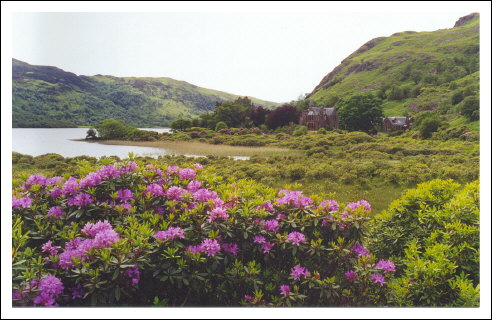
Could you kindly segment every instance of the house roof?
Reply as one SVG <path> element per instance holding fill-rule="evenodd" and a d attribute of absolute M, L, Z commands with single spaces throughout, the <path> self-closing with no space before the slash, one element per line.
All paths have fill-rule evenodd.
<path fill-rule="evenodd" d="M 393 124 L 397 125 L 402 126 L 407 124 L 407 118 L 405 117 L 386 117 L 386 119 L 390 120 L 392 124 Z"/>
<path fill-rule="evenodd" d="M 326 114 L 324 115 L 330 116 L 336 114 L 336 112 L 335 108 L 331 108 L 315 107 L 310 107 L 303 112 L 307 112 L 307 115 L 317 115 Z"/>

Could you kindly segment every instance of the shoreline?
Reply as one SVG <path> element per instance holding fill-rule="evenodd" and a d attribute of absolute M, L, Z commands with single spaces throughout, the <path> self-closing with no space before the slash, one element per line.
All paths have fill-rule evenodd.
<path fill-rule="evenodd" d="M 302 151 L 270 146 L 235 146 L 219 144 L 217 145 L 200 142 L 180 141 L 138 141 L 116 140 L 94 140 L 94 141 L 83 139 L 70 139 L 73 141 L 96 143 L 107 145 L 122 145 L 129 146 L 152 147 L 166 150 L 171 154 L 177 155 L 224 156 L 238 157 L 288 155 L 292 156 L 303 155 Z"/>

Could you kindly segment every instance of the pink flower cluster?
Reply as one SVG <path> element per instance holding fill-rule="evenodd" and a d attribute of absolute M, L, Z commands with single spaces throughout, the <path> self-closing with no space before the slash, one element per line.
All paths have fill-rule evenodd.
<path fill-rule="evenodd" d="M 339 210 L 339 206 L 337 201 L 335 200 L 325 200 L 320 203 L 319 208 L 324 210 L 331 211 L 329 212 L 337 211 Z"/>
<path fill-rule="evenodd" d="M 268 220 L 263 222 L 263 226 L 264 230 L 268 231 L 277 232 L 279 231 L 280 226 L 278 221 L 276 220 Z"/>
<path fill-rule="evenodd" d="M 170 240 L 179 239 L 184 239 L 185 237 L 184 230 L 179 227 L 171 227 L 167 229 L 169 230 L 163 231 L 158 231 L 154 236 L 154 237 L 159 240 L 172 239 Z"/>
<path fill-rule="evenodd" d="M 32 200 L 28 197 L 30 196 L 24 196 L 26 197 L 16 198 L 12 198 L 12 209 L 22 208 L 26 209 L 31 207 L 32 203 Z"/>
<path fill-rule="evenodd" d="M 218 207 L 209 212 L 209 215 L 206 221 L 210 223 L 216 220 L 225 220 L 229 219 L 229 215 L 227 214 L 226 209 Z"/>
<path fill-rule="evenodd" d="M 305 196 L 304 197 L 301 191 L 280 190 L 278 194 L 278 196 L 283 195 L 281 198 L 277 199 L 277 203 L 279 206 L 282 205 L 288 205 L 293 206 L 297 208 L 303 208 L 308 206 L 312 204 L 313 202 L 314 201 L 310 198 Z"/>
<path fill-rule="evenodd" d="M 375 266 L 376 269 L 383 269 L 383 272 L 386 273 L 395 272 L 396 270 L 394 263 L 388 260 L 389 261 L 384 260 L 380 260 Z"/>
<path fill-rule="evenodd" d="M 226 252 L 233 254 L 235 256 L 237 256 L 238 252 L 238 245 L 234 243 L 224 243 L 223 242 L 222 247 L 225 253 Z"/>
<path fill-rule="evenodd" d="M 306 240 L 305 235 L 299 232 L 291 232 L 287 237 L 287 241 L 292 243 L 293 245 L 298 246 L 299 246 L 300 243 L 306 243 Z"/>
<path fill-rule="evenodd" d="M 53 218 L 59 219 L 63 214 L 64 212 L 62 208 L 58 206 L 55 206 L 50 208 L 47 213 L 48 217 Z"/>
<path fill-rule="evenodd" d="M 68 205 L 78 207 L 78 209 L 81 209 L 83 207 L 87 206 L 89 204 L 94 202 L 94 200 L 91 196 L 91 195 L 84 193 L 80 193 L 82 194 L 78 194 L 74 197 L 68 198 L 67 201 Z"/>
<path fill-rule="evenodd" d="M 290 275 L 296 280 L 300 280 L 302 276 L 303 277 L 306 278 L 310 276 L 310 274 L 309 270 L 305 268 L 298 265 L 295 265 L 291 270 L 291 271 Z"/>
<path fill-rule="evenodd" d="M 33 301 L 34 305 L 53 306 L 59 306 L 56 303 L 56 298 L 63 292 L 64 288 L 63 284 L 60 279 L 50 274 L 41 279 L 38 284 L 39 294 Z"/>
<path fill-rule="evenodd" d="M 131 282 L 133 286 L 137 285 L 139 282 L 141 273 L 137 265 L 133 267 L 127 268 L 124 273 L 125 276 L 131 279 Z"/>
<path fill-rule="evenodd" d="M 118 233 L 115 232 L 110 224 L 106 221 L 103 222 L 99 221 L 95 224 L 87 223 L 82 230 L 82 233 L 92 238 L 84 239 L 76 238 L 69 242 L 65 246 L 65 251 L 59 255 L 59 266 L 64 269 L 67 269 L 71 267 L 73 262 L 73 257 L 82 260 L 87 259 L 87 253 L 94 248 L 101 248 L 110 247 L 120 239 Z"/>
<path fill-rule="evenodd" d="M 364 246 L 359 243 L 355 243 L 352 247 L 351 250 L 359 256 L 362 256 L 369 257 L 369 252 Z"/>
<path fill-rule="evenodd" d="M 179 171 L 178 175 L 181 180 L 191 180 L 195 179 L 196 175 L 195 171 L 193 169 L 187 168 L 186 168 L 179 170 Z"/>

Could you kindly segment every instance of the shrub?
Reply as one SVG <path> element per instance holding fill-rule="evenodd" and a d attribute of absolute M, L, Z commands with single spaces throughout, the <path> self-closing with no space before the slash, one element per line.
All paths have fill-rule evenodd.
<path fill-rule="evenodd" d="M 221 121 L 217 123 L 215 127 L 215 131 L 224 130 L 222 129 L 227 129 L 228 127 L 226 123 L 222 121 Z"/>
<path fill-rule="evenodd" d="M 298 191 L 281 190 L 278 194 L 249 180 L 235 180 L 233 184 L 224 183 L 222 178 L 199 166 L 192 168 L 167 167 L 133 162 L 117 163 L 111 162 L 79 178 L 65 178 L 48 179 L 40 175 L 29 176 L 23 187 L 13 191 L 13 305 L 18 306 L 38 305 L 45 306 L 147 306 L 151 305 L 186 306 L 228 306 L 251 305 L 288 306 L 358 306 L 387 304 L 387 286 L 396 270 L 390 261 L 378 261 L 360 242 L 371 208 L 365 200 L 343 205 L 333 200 L 317 202 Z"/>
<path fill-rule="evenodd" d="M 296 136 L 301 136 L 307 134 L 308 131 L 306 126 L 300 126 L 294 130 L 293 135 Z"/>
<path fill-rule="evenodd" d="M 460 185 L 450 180 L 434 180 L 420 185 L 416 189 L 408 190 L 402 198 L 392 203 L 387 211 L 379 215 L 371 222 L 368 240 L 369 248 L 379 257 L 392 259 L 399 267 L 399 277 L 390 286 L 392 290 L 392 301 L 397 305 L 440 306 L 478 306 L 479 296 L 478 292 L 479 268 L 479 186 L 478 181 L 468 184 L 459 192 Z"/>
<path fill-rule="evenodd" d="M 469 96 L 465 98 L 464 99 L 460 106 L 460 113 L 470 120 L 475 121 L 475 120 L 479 120 L 480 115 L 479 108 L 479 99 L 475 96 Z"/>

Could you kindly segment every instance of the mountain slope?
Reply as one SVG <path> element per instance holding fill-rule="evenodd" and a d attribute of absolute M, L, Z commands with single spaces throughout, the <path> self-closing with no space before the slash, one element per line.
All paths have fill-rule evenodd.
<path fill-rule="evenodd" d="M 219 91 L 198 87 L 183 81 L 179 81 L 169 78 L 150 78 L 118 77 L 98 75 L 94 76 L 78 76 L 55 67 L 47 66 L 35 66 L 18 60 L 12 59 L 13 75 L 13 127 L 40 127 L 94 125 L 106 118 L 115 118 L 121 120 L 130 125 L 141 127 L 166 126 L 171 121 L 179 117 L 190 118 L 204 112 L 213 110 L 217 102 L 236 100 L 239 96 Z M 278 103 L 251 98 L 254 103 L 268 107 L 279 105 Z"/>
<path fill-rule="evenodd" d="M 479 91 L 479 15 L 475 13 L 459 19 L 453 28 L 427 32 L 418 32 L 409 31 L 396 33 L 389 37 L 381 37 L 370 40 L 344 60 L 326 76 L 306 99 L 314 101 L 318 104 L 332 106 L 340 99 L 348 96 L 365 92 L 371 92 L 383 99 L 383 110 L 387 116 L 400 116 L 425 110 L 436 110 L 450 116 L 459 116 L 458 103 L 451 98 L 460 92 L 465 96 L 478 95 Z"/>

